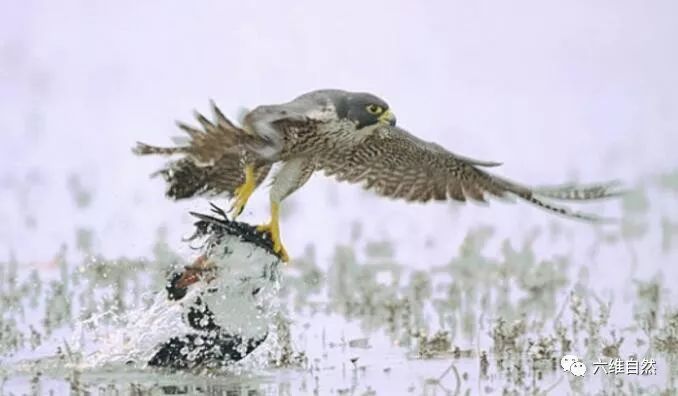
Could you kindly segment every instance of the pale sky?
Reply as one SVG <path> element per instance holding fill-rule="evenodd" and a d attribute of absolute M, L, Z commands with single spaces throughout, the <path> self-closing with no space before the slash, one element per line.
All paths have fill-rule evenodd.
<path fill-rule="evenodd" d="M 13 249 L 20 260 L 49 260 L 62 242 L 74 240 L 74 227 L 85 226 L 96 230 L 96 247 L 109 256 L 147 254 L 158 224 L 170 224 L 169 240 L 184 248 L 179 238 L 192 231 L 187 209 L 206 209 L 206 200 L 173 203 L 164 198 L 162 180 L 147 177 L 164 163 L 160 158 L 138 158 L 129 153 L 136 140 L 165 145 L 178 133 L 174 120 L 190 121 L 193 108 L 206 112 L 211 97 L 233 118 L 241 107 L 283 102 L 312 89 L 333 88 L 374 92 L 389 102 L 403 128 L 425 139 L 436 141 L 453 151 L 476 158 L 505 162 L 497 173 L 530 184 L 620 179 L 635 183 L 642 177 L 678 167 L 678 98 L 677 3 L 672 1 L 566 1 L 471 2 L 459 1 L 413 2 L 381 1 L 293 2 L 184 2 L 4 1 L 0 18 L 0 255 Z M 474 205 L 454 211 L 444 204 L 414 205 L 389 201 L 317 175 L 293 197 L 294 215 L 282 221 L 283 238 L 292 256 L 300 254 L 308 243 L 333 245 L 349 240 L 352 221 L 362 220 L 369 236 L 395 238 L 402 256 L 436 263 L 456 253 L 458 242 L 474 224 L 494 224 L 510 236 L 551 220 L 548 214 L 523 204 L 492 203 L 489 208 Z M 94 190 L 93 205 L 78 212 L 67 186 L 70 174 L 81 174 L 83 185 Z M 260 223 L 268 218 L 267 191 L 257 191 L 243 219 Z M 593 234 L 588 226 L 557 220 L 588 237 Z M 620 207 L 614 203 L 593 208 L 614 214 Z M 23 212 L 29 210 L 38 224 L 28 229 Z M 439 241 L 433 248 L 422 250 L 430 238 Z M 675 205 L 674 198 L 661 205 Z M 30 189 L 27 180 L 38 181 Z"/>

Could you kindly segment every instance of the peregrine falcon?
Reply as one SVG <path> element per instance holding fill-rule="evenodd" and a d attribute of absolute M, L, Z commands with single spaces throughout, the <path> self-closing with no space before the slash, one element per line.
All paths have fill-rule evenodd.
<path fill-rule="evenodd" d="M 342 181 L 359 183 L 383 196 L 419 202 L 452 200 L 461 201 L 468 199 L 485 202 L 485 194 L 497 197 L 517 197 L 554 213 L 589 221 L 600 221 L 604 219 L 549 203 L 543 199 L 580 201 L 604 198 L 619 194 L 613 188 L 616 183 L 582 186 L 568 185 L 532 188 L 489 173 L 484 168 L 500 166 L 499 162 L 483 161 L 455 154 L 435 143 L 427 142 L 396 126 L 396 118 L 385 101 L 372 94 L 331 89 L 308 92 L 285 104 L 259 106 L 245 115 L 239 127 L 230 122 L 212 101 L 213 121 L 196 112 L 201 129 L 178 122 L 179 128 L 188 133 L 190 140 L 176 147 L 157 147 L 138 142 L 133 151 L 138 154 L 185 154 L 182 158 L 172 161 L 160 172 L 168 184 L 166 195 L 174 200 L 202 195 L 223 195 L 234 198 L 231 210 L 233 218 L 241 213 L 253 191 L 264 181 L 275 163 L 280 165 L 273 178 L 270 189 L 271 220 L 258 228 L 269 233 L 276 251 L 287 261 L 288 257 L 281 240 L 279 226 L 279 209 L 281 201 L 306 183 L 315 171 L 321 171 Z"/>

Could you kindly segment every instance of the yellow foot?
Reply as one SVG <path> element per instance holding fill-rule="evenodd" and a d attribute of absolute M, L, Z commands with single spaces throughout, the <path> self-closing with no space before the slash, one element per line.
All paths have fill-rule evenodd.
<path fill-rule="evenodd" d="M 229 212 L 234 220 L 241 214 L 249 198 L 253 192 L 256 186 L 254 174 L 254 168 L 250 165 L 245 166 L 245 180 L 243 184 L 235 190 L 235 201 L 231 207 Z"/>
<path fill-rule="evenodd" d="M 273 243 L 273 250 L 278 254 L 282 261 L 286 263 L 289 262 L 289 257 L 281 241 L 280 236 L 279 228 L 278 224 L 277 219 L 273 219 L 270 223 L 258 226 L 257 227 L 257 231 L 268 233 Z"/>

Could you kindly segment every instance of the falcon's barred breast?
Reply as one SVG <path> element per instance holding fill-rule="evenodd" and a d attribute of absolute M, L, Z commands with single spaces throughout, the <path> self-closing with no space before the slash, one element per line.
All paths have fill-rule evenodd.
<path fill-rule="evenodd" d="M 135 149 L 137 154 L 184 154 L 183 158 L 171 162 L 160 172 L 168 183 L 167 195 L 175 200 L 205 194 L 221 194 L 236 198 L 231 212 L 235 217 L 242 211 L 250 195 L 266 178 L 273 164 L 280 163 L 280 168 L 274 176 L 270 191 L 271 209 L 271 222 L 259 228 L 269 231 L 276 251 L 287 257 L 279 235 L 278 212 L 280 202 L 304 184 L 314 172 L 321 171 L 342 181 L 357 183 L 383 196 L 410 201 L 425 202 L 432 200 L 485 201 L 487 196 L 516 197 L 558 214 L 590 221 L 605 221 L 597 216 L 574 211 L 545 201 L 549 199 L 579 201 L 594 200 L 618 195 L 617 182 L 585 186 L 567 185 L 532 188 L 489 173 L 485 168 L 499 166 L 497 162 L 481 161 L 455 154 L 435 143 L 427 142 L 396 126 L 395 118 L 386 102 L 372 94 L 333 90 L 321 90 L 307 93 L 285 104 L 261 106 L 246 114 L 240 127 L 231 123 L 213 103 L 213 122 L 196 112 L 201 129 L 179 124 L 180 128 L 189 134 L 191 140 L 184 146 L 162 148 L 139 143 Z"/>

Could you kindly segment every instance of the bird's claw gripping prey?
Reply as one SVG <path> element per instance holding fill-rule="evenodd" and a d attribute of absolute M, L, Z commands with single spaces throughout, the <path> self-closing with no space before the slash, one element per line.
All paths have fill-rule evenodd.
<path fill-rule="evenodd" d="M 245 178 L 244 183 L 235 189 L 234 196 L 234 202 L 229 212 L 233 220 L 234 220 L 241 214 L 251 195 L 254 191 L 256 187 L 256 183 L 253 166 L 247 165 L 244 170 Z"/>
<path fill-rule="evenodd" d="M 281 165 L 273 178 L 270 189 L 271 221 L 258 229 L 269 234 L 276 250 L 287 260 L 288 256 L 282 244 L 279 226 L 279 206 L 284 199 L 306 183 L 314 172 L 320 171 L 341 181 L 358 183 L 382 196 L 411 202 L 484 200 L 489 196 L 504 198 L 516 197 L 556 214 L 591 222 L 601 222 L 605 218 L 578 212 L 550 202 L 554 200 L 578 202 L 595 200 L 615 196 L 608 184 L 533 188 L 491 173 L 486 168 L 499 166 L 498 162 L 478 160 L 456 154 L 435 143 L 425 141 L 396 126 L 396 118 L 385 101 L 373 94 L 336 90 L 319 90 L 304 94 L 287 103 L 257 107 L 242 117 L 242 126 L 236 126 L 212 103 L 214 119 L 210 120 L 199 114 L 195 115 L 201 127 L 196 129 L 180 122 L 179 126 L 191 139 L 184 145 L 167 149 L 139 143 L 134 152 L 138 154 L 185 155 L 169 164 L 159 172 L 168 183 L 167 196 L 174 199 L 190 198 L 195 196 L 221 194 L 235 199 L 231 211 L 233 216 L 240 215 L 253 191 L 266 179 L 274 163 Z"/>
<path fill-rule="evenodd" d="M 279 227 L 279 208 L 278 204 L 273 204 L 271 208 L 271 219 L 269 223 L 264 224 L 257 226 L 257 231 L 267 233 L 273 243 L 273 248 L 274 252 L 278 254 L 283 262 L 289 262 L 289 256 L 286 250 L 282 244 Z"/>

